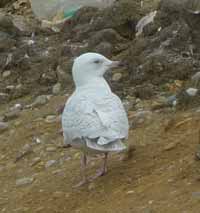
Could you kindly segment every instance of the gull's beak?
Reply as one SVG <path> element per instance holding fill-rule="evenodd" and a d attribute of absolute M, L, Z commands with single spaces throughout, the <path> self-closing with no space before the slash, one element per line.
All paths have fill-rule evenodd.
<path fill-rule="evenodd" d="M 126 65 L 127 64 L 121 61 L 111 61 L 110 65 L 109 63 L 109 68 L 114 68 L 125 67 Z"/>

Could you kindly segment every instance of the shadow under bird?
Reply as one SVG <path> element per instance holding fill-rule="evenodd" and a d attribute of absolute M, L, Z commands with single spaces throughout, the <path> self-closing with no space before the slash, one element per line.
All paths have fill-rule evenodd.
<path fill-rule="evenodd" d="M 104 78 L 104 74 L 109 70 L 121 66 L 122 63 L 118 61 L 112 61 L 100 54 L 94 53 L 85 53 L 74 60 L 72 71 L 73 78 L 75 85 L 75 90 L 71 96 L 66 102 L 62 116 L 62 124 L 64 140 L 64 143 L 82 151 L 81 163 L 82 181 L 76 185 L 77 187 L 82 185 L 88 181 L 103 175 L 107 172 L 107 158 L 109 152 L 120 152 L 127 149 L 123 141 L 128 138 L 128 133 L 129 127 L 127 115 L 119 97 L 112 92 L 108 84 Z M 88 179 L 85 172 L 87 160 L 87 155 L 94 154 L 102 154 L 104 155 L 102 168 L 98 171 L 96 175 Z"/>

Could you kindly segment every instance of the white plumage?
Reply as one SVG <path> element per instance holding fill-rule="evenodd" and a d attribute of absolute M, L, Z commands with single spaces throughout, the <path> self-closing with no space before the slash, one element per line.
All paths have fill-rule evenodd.
<path fill-rule="evenodd" d="M 127 116 L 122 103 L 118 96 L 114 95 L 103 76 L 106 71 L 111 68 L 119 65 L 119 62 L 113 62 L 99 54 L 93 53 L 86 53 L 77 58 L 74 63 L 72 72 L 76 88 L 72 95 L 66 103 L 62 117 L 62 123 L 64 138 L 64 142 L 82 150 L 85 154 L 89 152 L 101 152 L 106 153 L 112 151 L 121 151 L 127 148 L 122 142 L 122 140 L 128 138 L 128 130 L 129 128 Z"/>

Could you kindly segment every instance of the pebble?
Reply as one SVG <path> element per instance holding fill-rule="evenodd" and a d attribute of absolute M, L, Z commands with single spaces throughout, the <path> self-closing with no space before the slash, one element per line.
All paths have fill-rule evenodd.
<path fill-rule="evenodd" d="M 48 102 L 49 99 L 48 98 L 46 95 L 41 95 L 37 97 L 36 97 L 35 101 L 30 105 L 26 106 L 29 108 L 30 107 L 36 107 L 44 105 Z"/>
<path fill-rule="evenodd" d="M 126 194 L 131 194 L 135 193 L 135 191 L 127 191 Z"/>
<path fill-rule="evenodd" d="M 34 180 L 34 178 L 32 177 L 26 177 L 24 178 L 23 178 L 16 180 L 16 186 L 21 186 L 31 184 Z"/>
<path fill-rule="evenodd" d="M 193 198 L 200 199 L 200 192 L 193 192 L 192 195 Z"/>
<path fill-rule="evenodd" d="M 23 109 L 22 104 L 18 103 L 19 104 L 15 104 L 12 108 L 11 106 L 10 111 L 18 110 L 22 110 Z"/>
<path fill-rule="evenodd" d="M 122 78 L 122 74 L 120 73 L 115 73 L 114 75 L 113 73 L 112 80 L 112 81 L 117 82 L 121 80 Z"/>
<path fill-rule="evenodd" d="M 194 81 L 200 81 L 200 72 L 197 72 L 197 73 L 193 75 L 191 79 Z"/>
<path fill-rule="evenodd" d="M 5 120 L 5 116 L 0 116 L 0 122 L 3 122 Z"/>
<path fill-rule="evenodd" d="M 65 193 L 61 191 L 57 191 L 53 193 L 53 197 L 56 198 L 60 198 L 64 197 Z"/>
<path fill-rule="evenodd" d="M 145 120 L 150 120 L 152 117 L 152 112 L 150 111 L 145 111 L 141 110 L 136 113 L 137 114 L 130 115 L 131 123 L 132 125 L 131 126 L 133 127 L 141 124 L 145 122 Z"/>
<path fill-rule="evenodd" d="M 95 189 L 95 184 L 94 183 L 90 183 L 88 187 L 88 191 L 89 190 L 91 191 Z"/>
<path fill-rule="evenodd" d="M 53 115 L 50 115 L 46 117 L 45 122 L 48 123 L 54 123 L 58 121 L 59 120 L 57 116 Z"/>
<path fill-rule="evenodd" d="M 20 114 L 20 110 L 19 109 L 15 109 L 5 114 L 5 119 L 6 121 L 11 120 L 18 118 Z"/>
<path fill-rule="evenodd" d="M 176 95 L 171 95 L 173 96 L 169 96 L 166 100 L 166 105 L 169 106 L 175 106 L 177 101 L 177 99 Z"/>
<path fill-rule="evenodd" d="M 173 149 L 177 146 L 177 143 L 172 143 L 174 142 L 167 144 L 164 148 L 165 151 L 169 151 Z"/>
<path fill-rule="evenodd" d="M 32 167 L 39 163 L 41 160 L 41 158 L 39 157 L 35 157 L 37 158 L 34 158 L 30 165 Z"/>
<path fill-rule="evenodd" d="M 147 207 L 144 211 L 144 213 L 153 213 L 153 210 L 148 208 Z"/>
<path fill-rule="evenodd" d="M 48 152 L 55 152 L 56 151 L 56 147 L 47 147 L 46 150 Z"/>
<path fill-rule="evenodd" d="M 58 95 L 61 91 L 61 83 L 58 83 L 54 85 L 52 91 L 53 95 Z"/>
<path fill-rule="evenodd" d="M 6 131 L 7 130 L 9 126 L 8 123 L 4 122 L 0 122 L 0 133 Z"/>
<path fill-rule="evenodd" d="M 198 91 L 198 89 L 194 88 L 188 88 L 186 91 L 187 94 L 192 97 L 196 96 L 196 95 Z"/>
<path fill-rule="evenodd" d="M 2 75 L 3 78 L 6 78 L 10 76 L 11 75 L 11 71 L 9 70 L 5 71 L 4 71 Z"/>
<path fill-rule="evenodd" d="M 56 160 L 50 160 L 45 164 L 45 168 L 48 168 L 52 166 L 56 163 Z"/>

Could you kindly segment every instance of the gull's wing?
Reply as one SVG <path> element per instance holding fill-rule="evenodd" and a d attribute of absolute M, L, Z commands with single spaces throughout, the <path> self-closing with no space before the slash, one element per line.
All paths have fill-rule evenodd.
<path fill-rule="evenodd" d="M 74 139 L 79 138 L 86 138 L 91 139 L 98 138 L 97 144 L 104 145 L 119 139 L 128 138 L 128 131 L 129 127 L 126 113 L 120 99 L 117 96 L 110 92 L 108 93 L 92 93 L 86 94 L 83 92 L 75 93 L 71 97 L 66 104 L 62 117 L 62 123 L 65 140 L 67 143 L 71 143 Z"/>

